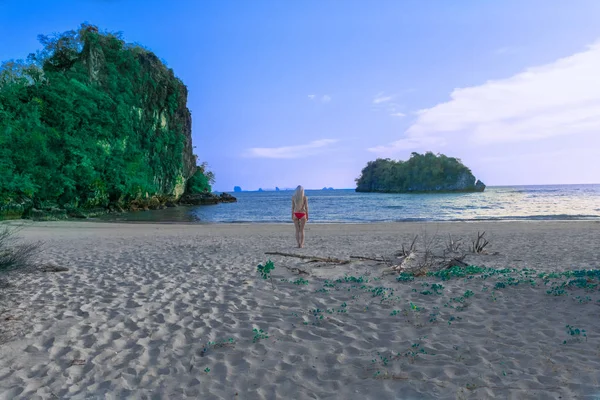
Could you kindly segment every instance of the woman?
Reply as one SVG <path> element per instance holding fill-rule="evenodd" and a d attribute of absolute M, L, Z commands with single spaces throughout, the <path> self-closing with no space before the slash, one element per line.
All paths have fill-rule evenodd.
<path fill-rule="evenodd" d="M 294 195 L 292 197 L 292 219 L 294 223 L 296 231 L 296 238 L 299 248 L 304 248 L 304 229 L 305 225 L 309 218 L 308 211 L 308 202 L 307 198 L 304 194 L 304 190 L 302 186 L 298 186 L 295 191 Z"/>

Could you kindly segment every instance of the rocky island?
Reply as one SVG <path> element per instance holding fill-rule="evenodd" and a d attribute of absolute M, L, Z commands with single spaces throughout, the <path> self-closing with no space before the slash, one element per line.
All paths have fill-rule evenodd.
<path fill-rule="evenodd" d="M 44 49 L 23 60 L 4 62 L 0 71 L 0 219 L 15 218 L 54 219 L 91 216 L 113 211 L 158 209 L 177 205 L 184 195 L 184 204 L 189 204 L 196 194 L 197 204 L 209 204 L 215 201 L 235 201 L 230 197 L 210 195 L 214 175 L 206 169 L 206 164 L 197 165 L 197 156 L 192 152 L 191 115 L 187 105 L 187 87 L 155 54 L 141 46 L 124 43 L 120 34 L 101 32 L 95 26 L 83 24 L 78 29 L 51 36 L 38 36 Z"/>
<path fill-rule="evenodd" d="M 396 161 L 389 159 L 379 159 L 369 162 L 361 172 L 361 176 L 356 181 L 357 185 L 356 192 L 409 193 L 456 192 L 483 192 L 486 187 L 484 183 L 476 179 L 469 168 L 464 165 L 459 159 L 440 154 L 436 155 L 430 152 L 423 154 L 413 152 L 409 160 L 405 161 Z"/>

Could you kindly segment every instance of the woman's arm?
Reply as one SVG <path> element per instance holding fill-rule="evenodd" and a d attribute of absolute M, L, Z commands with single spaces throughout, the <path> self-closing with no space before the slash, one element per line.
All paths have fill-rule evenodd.
<path fill-rule="evenodd" d="M 294 220 L 294 211 L 295 209 L 294 200 L 292 197 L 292 211 L 291 209 L 292 213 L 291 214 L 292 220 Z"/>
<path fill-rule="evenodd" d="M 306 214 L 306 221 L 308 221 L 309 217 L 308 200 L 306 196 L 305 195 L 304 199 Z"/>

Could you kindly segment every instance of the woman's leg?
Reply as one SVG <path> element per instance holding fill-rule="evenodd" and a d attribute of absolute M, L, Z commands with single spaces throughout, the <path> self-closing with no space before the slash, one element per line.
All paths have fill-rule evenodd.
<path fill-rule="evenodd" d="M 300 236 L 300 220 L 299 220 L 296 218 L 294 218 L 294 222 L 296 234 L 296 239 L 298 247 L 301 247 Z"/>
<path fill-rule="evenodd" d="M 306 218 L 303 218 L 299 220 L 299 247 L 302 248 L 304 247 L 304 229 L 306 222 Z"/>

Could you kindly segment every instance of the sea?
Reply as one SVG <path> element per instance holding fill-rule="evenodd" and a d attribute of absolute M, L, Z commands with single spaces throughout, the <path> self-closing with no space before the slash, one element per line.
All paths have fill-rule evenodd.
<path fill-rule="evenodd" d="M 358 193 L 351 189 L 323 190 L 309 190 L 305 192 L 309 200 L 310 223 L 360 223 L 416 221 L 469 221 L 492 220 L 508 221 L 515 220 L 600 220 L 600 184 L 579 185 L 492 186 L 479 193 L 386 194 L 382 193 Z M 233 193 L 238 202 L 192 207 L 179 207 L 154 211 L 111 214 L 101 217 L 105 221 L 215 223 L 282 223 L 291 221 L 291 201 L 292 191 L 249 191 Z"/>

